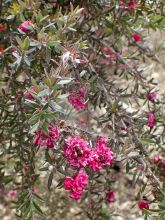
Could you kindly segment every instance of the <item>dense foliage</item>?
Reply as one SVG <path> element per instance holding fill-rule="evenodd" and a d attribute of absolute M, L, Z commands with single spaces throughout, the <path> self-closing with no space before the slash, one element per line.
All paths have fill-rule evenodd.
<path fill-rule="evenodd" d="M 65 190 L 65 197 L 70 197 L 78 203 L 84 204 L 82 219 L 109 219 L 119 213 L 107 212 L 104 205 L 115 201 L 117 190 L 115 186 L 118 180 L 114 178 L 116 172 L 122 171 L 123 176 L 129 176 L 132 185 L 136 188 L 134 205 L 138 205 L 146 219 L 152 218 L 161 220 L 165 219 L 165 163 L 164 96 L 158 91 L 153 79 L 145 74 L 146 65 L 150 62 L 156 62 L 160 65 L 164 65 L 163 57 L 158 54 L 164 47 L 164 42 L 159 42 L 159 49 L 147 43 L 155 30 L 165 30 L 165 9 L 163 0 L 130 0 L 103 0 L 69 1 L 65 0 L 53 1 L 37 1 L 25 0 L 9 1 L 0 1 L 0 64 L 1 70 L 0 83 L 0 199 L 3 205 L 15 210 L 15 214 L 18 219 L 48 219 L 47 213 L 43 211 L 45 204 L 45 197 L 38 194 L 36 188 L 43 183 L 45 175 L 47 179 L 48 190 L 54 191 L 56 187 Z M 121 180 L 120 185 L 124 184 Z"/>

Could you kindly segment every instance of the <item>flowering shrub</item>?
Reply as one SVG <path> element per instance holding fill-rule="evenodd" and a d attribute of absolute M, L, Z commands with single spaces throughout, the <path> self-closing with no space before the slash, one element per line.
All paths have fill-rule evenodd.
<path fill-rule="evenodd" d="M 165 161 L 164 138 L 164 97 L 151 76 L 146 74 L 147 65 L 151 61 L 159 66 L 164 64 L 162 53 L 164 46 L 162 41 L 157 48 L 147 42 L 155 30 L 164 30 L 165 25 L 164 6 L 163 0 L 154 1 L 104 0 L 70 1 L 66 0 L 54 1 L 14 1 L 0 1 L 0 32 L 1 36 L 0 51 L 0 66 L 1 70 L 0 83 L 0 178 L 0 200 L 6 210 L 12 209 L 18 219 L 38 219 L 38 215 L 44 219 L 57 219 L 66 218 L 67 213 L 62 217 L 54 218 L 56 209 L 50 217 L 45 210 L 45 180 L 49 191 L 54 192 L 56 188 L 62 188 L 64 194 L 58 204 L 70 200 L 71 206 L 75 204 L 81 208 L 78 215 L 84 219 L 116 219 L 116 215 L 120 215 L 120 209 L 108 209 L 109 204 L 113 208 L 118 201 L 120 188 L 125 186 L 127 190 L 134 189 L 131 211 L 138 206 L 141 215 L 146 219 L 152 218 L 161 220 L 165 218 L 165 208 L 164 177 Z M 125 190 L 122 190 L 122 198 L 128 199 Z M 76 219 L 75 215 L 69 219 Z M 51 204 L 47 207 L 51 210 Z M 70 196 L 65 192 L 69 191 Z"/>

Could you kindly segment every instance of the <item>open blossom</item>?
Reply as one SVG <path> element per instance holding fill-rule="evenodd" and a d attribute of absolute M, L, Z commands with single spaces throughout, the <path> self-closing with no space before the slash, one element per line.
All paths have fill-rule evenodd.
<path fill-rule="evenodd" d="M 81 88 L 77 91 L 74 91 L 70 92 L 70 95 L 68 99 L 69 103 L 72 104 L 73 107 L 77 110 L 81 110 L 85 108 L 86 107 L 85 98 L 85 92 L 83 88 Z"/>
<path fill-rule="evenodd" d="M 148 100 L 153 101 L 155 101 L 158 97 L 158 95 L 156 91 L 152 91 L 154 92 L 150 92 L 148 96 Z"/>
<path fill-rule="evenodd" d="M 79 111 L 80 110 L 84 109 L 86 105 L 85 102 L 86 101 L 82 98 L 77 97 L 75 96 L 71 96 L 73 97 L 69 97 L 69 101 L 71 105 L 72 103 L 72 105 L 75 109 Z"/>
<path fill-rule="evenodd" d="M 71 177 L 66 177 L 64 183 L 64 187 L 66 190 L 70 190 L 70 197 L 75 200 L 79 200 L 81 197 L 84 191 L 88 184 L 88 180 L 89 178 L 85 171 L 79 171 L 78 173 L 73 176 L 73 178 Z"/>
<path fill-rule="evenodd" d="M 160 155 L 157 155 L 152 158 L 153 163 L 157 164 L 158 163 L 162 160 Z"/>
<path fill-rule="evenodd" d="M 149 202 L 146 200 L 143 199 L 138 201 L 138 205 L 139 209 L 143 210 L 144 209 L 149 209 Z"/>
<path fill-rule="evenodd" d="M 107 142 L 108 142 L 107 138 L 103 136 L 98 136 L 97 139 L 97 145 L 107 146 Z"/>
<path fill-rule="evenodd" d="M 8 198 L 14 200 L 16 198 L 17 194 L 17 192 L 13 190 L 10 190 L 7 195 Z"/>
<path fill-rule="evenodd" d="M 66 177 L 64 183 L 64 188 L 67 190 L 72 190 L 73 186 L 74 179 L 70 177 Z"/>
<path fill-rule="evenodd" d="M 59 138 L 60 134 L 60 130 L 58 126 L 52 125 L 54 126 L 50 125 L 48 130 L 48 134 L 46 134 L 40 129 L 36 131 L 36 135 L 33 141 L 34 144 L 37 145 L 41 146 L 45 146 L 49 148 L 53 148 L 54 146 L 55 141 Z"/>
<path fill-rule="evenodd" d="M 98 139 L 96 147 L 92 150 L 90 155 L 89 162 L 88 166 L 94 171 L 96 172 L 112 164 L 113 158 L 113 153 L 110 148 L 106 147 L 107 143 L 106 144 L 105 138 L 102 137 L 98 138 Z"/>
<path fill-rule="evenodd" d="M 153 113 L 151 112 L 149 113 L 148 114 L 148 123 L 147 124 L 150 129 L 152 129 L 156 123 L 156 119 Z"/>
<path fill-rule="evenodd" d="M 115 193 L 114 191 L 110 190 L 109 190 L 106 195 L 107 202 L 110 203 L 114 202 L 116 200 Z"/>
<path fill-rule="evenodd" d="M 141 37 L 139 34 L 135 33 L 136 34 L 132 34 L 134 35 L 132 36 L 134 41 L 137 42 L 141 41 L 142 38 Z"/>
<path fill-rule="evenodd" d="M 32 22 L 28 20 L 27 20 L 23 22 L 19 25 L 18 30 L 19 28 L 22 32 L 26 33 L 30 31 L 32 26 Z"/>
<path fill-rule="evenodd" d="M 68 162 L 71 166 L 79 168 L 81 167 L 85 167 L 87 166 L 90 153 L 90 150 L 88 142 L 81 138 L 82 137 L 76 136 L 71 136 L 73 137 L 69 137 L 66 141 L 66 145 L 64 149 L 64 153 Z"/>

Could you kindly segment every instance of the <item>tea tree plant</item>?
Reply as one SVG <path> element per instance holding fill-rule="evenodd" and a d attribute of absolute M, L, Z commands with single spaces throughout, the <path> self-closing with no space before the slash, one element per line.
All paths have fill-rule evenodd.
<path fill-rule="evenodd" d="M 43 211 L 45 206 L 45 198 L 37 193 L 36 187 L 40 184 L 42 185 L 46 175 L 48 190 L 53 191 L 56 187 L 65 190 L 65 196 L 82 204 L 82 211 L 87 219 L 109 219 L 119 213 L 105 212 L 104 205 L 115 201 L 117 192 L 114 172 L 121 169 L 124 177 L 129 176 L 131 182 L 135 189 L 135 205 L 140 208 L 145 219 L 165 219 L 164 173 L 165 165 L 164 130 L 164 98 L 152 78 L 146 75 L 146 66 L 150 61 L 163 66 L 165 61 L 159 54 L 163 53 L 164 42 L 160 42 L 158 49 L 149 45 L 148 41 L 155 30 L 163 31 L 165 27 L 165 12 L 163 0 L 149 1 L 112 0 L 60 1 L 0 1 L 0 64 L 1 68 L 0 83 L 0 147 L 0 199 L 3 204 L 13 208 L 18 219 L 39 219 L 47 219 L 47 213 Z"/>

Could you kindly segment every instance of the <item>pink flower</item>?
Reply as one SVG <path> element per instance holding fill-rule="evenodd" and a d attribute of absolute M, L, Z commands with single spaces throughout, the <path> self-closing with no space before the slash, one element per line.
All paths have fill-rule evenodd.
<path fill-rule="evenodd" d="M 103 136 L 98 136 L 97 139 L 97 145 L 107 146 L 107 142 L 108 142 L 107 138 Z"/>
<path fill-rule="evenodd" d="M 87 176 L 86 172 L 82 171 L 78 171 L 80 172 L 74 176 L 75 182 L 73 183 L 77 183 L 74 185 L 77 186 L 77 190 L 79 188 L 81 190 L 87 187 L 88 183 L 88 178 L 89 180 L 88 174 Z"/>
<path fill-rule="evenodd" d="M 112 61 L 116 61 L 117 60 L 117 56 L 116 55 L 112 50 L 111 48 L 105 47 L 103 49 L 104 53 L 105 51 L 105 56 L 108 62 L 109 59 L 110 64 Z"/>
<path fill-rule="evenodd" d="M 164 169 L 165 171 L 165 160 L 163 161 L 162 161 L 161 165 L 162 169 Z"/>
<path fill-rule="evenodd" d="M 0 31 L 3 31 L 7 29 L 7 26 L 0 25 Z"/>
<path fill-rule="evenodd" d="M 86 107 L 85 100 L 82 98 L 74 96 L 70 97 L 69 98 L 70 105 L 71 103 L 72 105 L 75 109 L 79 111 L 80 110 L 84 109 Z"/>
<path fill-rule="evenodd" d="M 126 3 L 125 0 L 120 0 L 120 7 L 124 9 L 125 12 L 131 12 L 131 9 L 135 9 L 137 6 L 137 5 L 136 1 L 131 0 L 130 2 Z"/>
<path fill-rule="evenodd" d="M 34 100 L 34 98 L 30 92 L 27 92 L 26 94 L 26 98 L 30 100 Z"/>
<path fill-rule="evenodd" d="M 136 1 L 131 1 L 128 3 L 128 7 L 132 9 L 136 8 L 137 6 L 137 5 Z"/>
<path fill-rule="evenodd" d="M 70 177 L 66 177 L 64 183 L 64 188 L 67 190 L 72 190 L 73 186 L 74 179 Z"/>
<path fill-rule="evenodd" d="M 85 89 L 84 88 L 80 88 L 78 91 L 79 96 L 83 98 L 85 97 Z"/>
<path fill-rule="evenodd" d="M 4 49 L 2 49 L 4 48 L 0 49 L 0 56 L 4 56 Z"/>
<path fill-rule="evenodd" d="M 81 167 L 86 167 L 88 163 L 88 159 L 90 154 L 90 150 L 88 142 L 81 138 L 82 137 L 76 136 L 71 136 L 73 137 L 69 137 L 66 141 L 66 147 L 64 149 L 64 153 L 69 164 L 70 165 L 74 167 L 80 168 Z"/>
<path fill-rule="evenodd" d="M 157 155 L 152 158 L 153 163 L 157 164 L 158 163 L 162 160 L 160 156 L 161 155 Z"/>
<path fill-rule="evenodd" d="M 70 197 L 75 200 L 79 200 L 81 198 L 82 194 L 82 192 L 77 192 L 71 191 L 70 193 Z"/>
<path fill-rule="evenodd" d="M 34 98 L 31 92 L 29 91 L 25 91 L 24 94 L 26 98 L 30 100 L 34 100 Z M 32 92 L 37 93 L 38 92 L 38 88 L 34 86 L 33 85 L 30 89 Z"/>
<path fill-rule="evenodd" d="M 28 20 L 27 20 L 23 22 L 19 25 L 18 30 L 19 28 L 22 32 L 26 33 L 30 31 L 32 26 L 32 22 Z"/>
<path fill-rule="evenodd" d="M 113 153 L 110 148 L 106 147 L 107 143 L 106 144 L 106 139 L 102 137 L 99 137 L 97 143 L 96 147 L 92 150 L 90 155 L 89 162 L 89 166 L 92 170 L 96 172 L 112 164 L 113 158 Z"/>
<path fill-rule="evenodd" d="M 143 210 L 144 209 L 149 209 L 149 202 L 146 200 L 142 200 L 144 199 L 138 201 L 138 205 L 139 209 Z"/>
<path fill-rule="evenodd" d="M 39 191 L 37 187 L 34 187 L 33 190 L 34 193 L 38 194 L 39 192 Z"/>
<path fill-rule="evenodd" d="M 81 125 L 87 125 L 87 121 L 83 119 L 80 119 L 79 122 Z"/>
<path fill-rule="evenodd" d="M 156 91 L 152 91 L 154 92 L 150 92 L 148 96 L 148 99 L 151 101 L 155 101 L 158 97 L 158 95 Z"/>
<path fill-rule="evenodd" d="M 8 198 L 14 200 L 16 198 L 17 192 L 13 190 L 10 190 L 7 195 Z"/>
<path fill-rule="evenodd" d="M 8 208 L 8 203 L 6 201 L 3 205 L 3 206 L 5 209 Z"/>
<path fill-rule="evenodd" d="M 110 50 L 109 47 L 104 47 L 103 50 L 105 53 L 109 53 Z"/>
<path fill-rule="evenodd" d="M 85 98 L 85 92 L 84 88 L 81 88 L 77 91 L 72 91 L 71 90 L 70 95 L 68 99 L 69 103 L 72 104 L 73 107 L 77 110 L 81 110 L 85 108 L 86 107 Z"/>
<path fill-rule="evenodd" d="M 140 35 L 135 33 L 136 34 L 132 34 L 134 35 L 132 36 L 134 41 L 137 42 L 141 41 L 141 36 Z"/>
<path fill-rule="evenodd" d="M 111 190 L 109 190 L 106 195 L 107 201 L 109 203 L 111 203 L 115 201 L 116 199 L 115 192 Z"/>
<path fill-rule="evenodd" d="M 147 124 L 150 129 L 152 129 L 156 123 L 156 119 L 153 113 L 151 112 L 149 113 L 148 114 L 148 123 Z"/>
<path fill-rule="evenodd" d="M 69 177 L 66 177 L 65 181 L 64 182 L 64 186 L 66 190 L 70 190 L 70 197 L 75 200 L 79 200 L 81 197 L 84 191 L 88 184 L 88 180 L 89 178 L 85 171 L 79 171 L 78 173 L 73 176 L 73 178 Z"/>
<path fill-rule="evenodd" d="M 60 134 L 60 132 L 59 127 L 54 125 L 55 126 L 50 125 L 48 130 L 48 134 L 45 134 L 40 128 L 36 133 L 36 135 L 33 141 L 34 144 L 37 145 L 41 146 L 45 146 L 49 148 L 53 148 L 54 146 L 55 141 L 59 138 Z"/>

